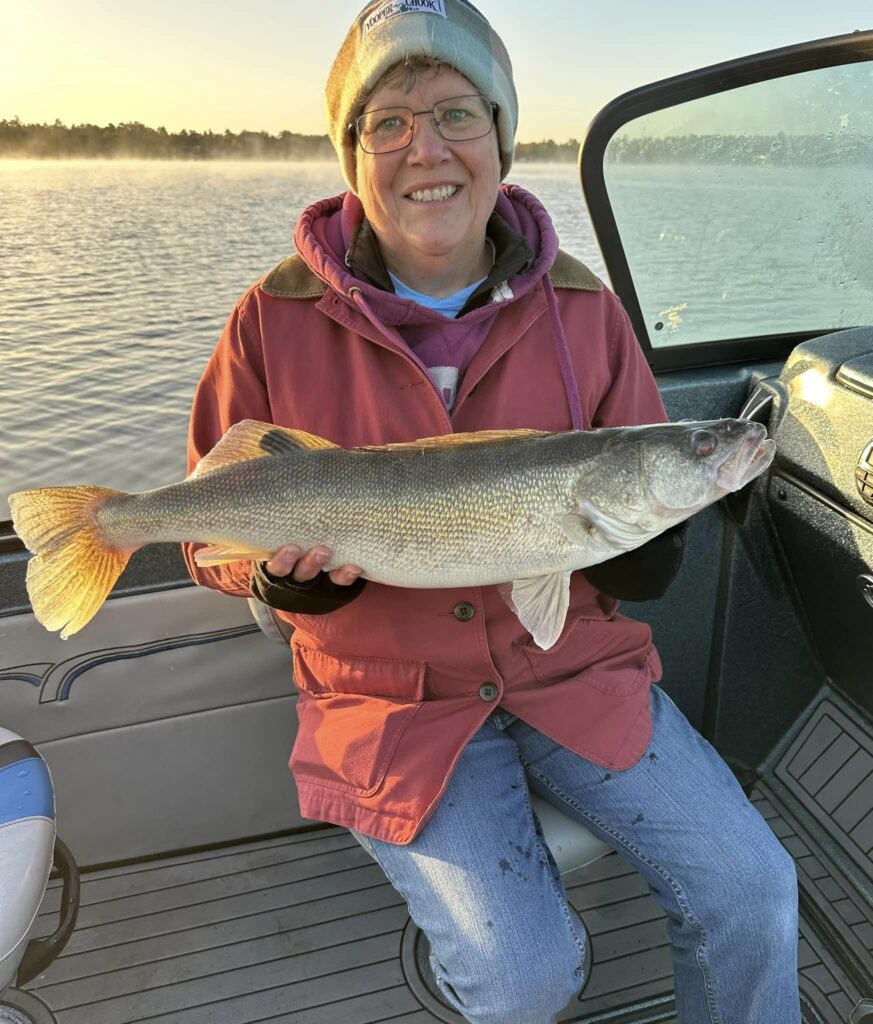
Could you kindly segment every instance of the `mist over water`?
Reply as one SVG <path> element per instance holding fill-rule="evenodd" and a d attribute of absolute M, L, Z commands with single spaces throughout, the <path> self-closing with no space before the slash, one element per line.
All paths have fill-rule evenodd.
<path fill-rule="evenodd" d="M 7 494 L 27 487 L 89 483 L 136 491 L 164 485 L 185 476 L 187 423 L 193 392 L 228 314 L 245 289 L 293 250 L 292 235 L 298 215 L 309 202 L 341 192 L 345 187 L 335 163 L 96 161 L 9 161 L 0 161 L 0 521 L 9 518 Z M 576 166 L 515 164 L 509 180 L 536 193 L 553 217 L 562 247 L 602 276 L 606 275 L 582 197 Z"/>

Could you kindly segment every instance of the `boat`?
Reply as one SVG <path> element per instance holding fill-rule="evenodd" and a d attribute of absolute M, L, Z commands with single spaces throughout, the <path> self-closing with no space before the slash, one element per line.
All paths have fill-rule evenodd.
<path fill-rule="evenodd" d="M 662 687 L 724 759 L 796 864 L 800 896 L 799 981 L 804 1024 L 873 1024 L 873 285 L 868 170 L 873 157 L 873 30 L 758 53 L 651 84 L 616 98 L 595 118 L 580 149 L 579 174 L 612 286 L 622 298 L 673 420 L 741 416 L 765 423 L 778 451 L 768 475 L 694 518 L 681 573 L 662 600 L 624 608 L 650 624 L 665 668 Z M 442 1000 L 429 970 L 427 943 L 379 868 L 349 830 L 300 818 L 287 765 L 296 720 L 287 637 L 268 608 L 192 586 L 177 546 L 156 544 L 137 553 L 101 613 L 86 629 L 64 642 L 35 623 L 24 586 L 27 552 L 7 522 L 0 529 L 0 1021 L 18 1024 L 256 1024 L 427 1024 L 462 1020 Z M 543 807 L 546 838 L 561 863 L 568 895 L 587 926 L 593 955 L 584 988 L 559 1017 L 562 1023 L 676 1024 L 676 1009 L 665 915 L 641 876 L 596 834 Z"/>

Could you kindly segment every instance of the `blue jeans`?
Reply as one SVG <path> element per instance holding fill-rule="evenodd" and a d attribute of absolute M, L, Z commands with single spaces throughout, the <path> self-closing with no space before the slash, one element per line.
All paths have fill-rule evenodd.
<path fill-rule="evenodd" d="M 414 841 L 402 847 L 367 837 L 367 845 L 431 942 L 436 979 L 447 1001 L 472 1024 L 550 1024 L 580 989 L 588 969 L 588 941 L 583 925 L 567 901 L 564 887 L 530 805 L 528 790 L 538 793 L 607 842 L 644 877 L 667 914 L 679 1024 L 800 1024 L 797 960 L 798 934 L 797 883 L 794 862 L 745 795 L 730 769 L 659 687 L 651 687 L 652 738 L 642 760 L 626 771 L 609 771 L 564 748 L 500 708 L 489 717 L 464 750 L 436 812 Z"/>

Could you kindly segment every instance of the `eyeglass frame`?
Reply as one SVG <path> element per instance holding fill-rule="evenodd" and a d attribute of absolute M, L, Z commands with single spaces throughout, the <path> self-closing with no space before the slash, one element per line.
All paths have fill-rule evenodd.
<path fill-rule="evenodd" d="M 389 153 L 401 151 L 411 145 L 414 139 L 414 118 L 426 114 L 431 114 L 433 126 L 440 138 L 449 143 L 472 141 L 487 137 L 494 128 L 500 108 L 498 104 L 485 94 L 479 93 L 470 93 L 451 97 L 439 101 L 431 108 L 416 112 L 412 108 L 399 105 L 394 105 L 363 112 L 351 122 L 347 126 L 349 133 L 354 135 L 358 144 L 364 152 L 370 155 L 385 155 Z M 475 96 L 486 101 L 491 111 L 491 120 L 488 130 L 481 135 L 471 137 L 464 139 L 448 139 L 441 133 L 439 121 L 433 116 L 436 106 L 456 100 L 470 98 Z M 383 110 L 408 110 L 412 116 L 413 122 L 408 141 L 402 145 L 392 149 L 375 152 L 366 149 L 363 144 L 358 126 L 360 120 L 370 114 L 377 113 Z"/>

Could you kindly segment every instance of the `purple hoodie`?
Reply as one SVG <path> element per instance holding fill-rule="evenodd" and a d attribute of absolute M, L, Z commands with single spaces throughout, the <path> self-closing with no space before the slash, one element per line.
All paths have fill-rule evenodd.
<path fill-rule="evenodd" d="M 516 185 L 501 185 L 494 210 L 515 231 L 524 237 L 535 254 L 532 266 L 492 289 L 491 301 L 454 320 L 355 276 L 346 265 L 346 254 L 353 235 L 365 216 L 360 200 L 350 192 L 315 203 L 300 215 L 294 237 L 296 248 L 313 272 L 347 303 L 360 309 L 384 336 L 409 350 L 426 372 L 432 367 L 457 367 L 459 379 L 487 335 L 502 304 L 525 294 L 545 279 L 551 303 L 553 331 L 572 406 L 578 404 L 578 392 L 548 275 L 558 253 L 558 238 L 545 208 L 532 194 Z M 580 409 L 577 430 L 583 423 Z"/>

